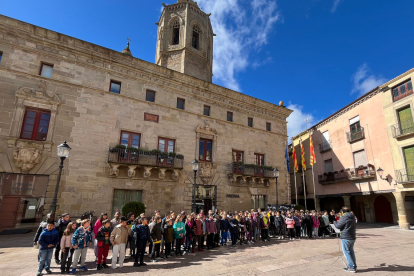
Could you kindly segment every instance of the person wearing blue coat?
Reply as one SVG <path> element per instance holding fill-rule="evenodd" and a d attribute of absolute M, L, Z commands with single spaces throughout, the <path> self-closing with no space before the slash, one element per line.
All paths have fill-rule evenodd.
<path fill-rule="evenodd" d="M 42 275 L 43 267 L 49 275 L 52 272 L 50 269 L 50 265 L 53 254 L 54 249 L 59 242 L 59 232 L 55 228 L 55 223 L 53 220 L 49 220 L 46 227 L 41 234 L 38 241 L 39 243 L 39 265 L 37 275 Z"/>
<path fill-rule="evenodd" d="M 223 217 L 220 222 L 221 236 L 222 236 L 221 243 L 222 247 L 223 245 L 227 246 L 227 240 L 229 233 L 230 227 L 230 223 L 228 219 L 227 218 L 227 214 L 225 213 L 223 213 Z"/>

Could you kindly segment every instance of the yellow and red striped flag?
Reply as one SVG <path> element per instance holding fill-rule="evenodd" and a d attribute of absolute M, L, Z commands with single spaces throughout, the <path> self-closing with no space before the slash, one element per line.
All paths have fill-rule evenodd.
<path fill-rule="evenodd" d="M 296 154 L 295 149 L 293 142 L 292 140 L 293 159 L 294 169 L 295 172 L 298 172 L 298 166 Z"/>
<path fill-rule="evenodd" d="M 310 164 L 313 166 L 316 162 L 316 158 L 314 150 L 313 142 L 311 133 L 310 136 Z"/>
<path fill-rule="evenodd" d="M 304 148 L 302 143 L 302 139 L 300 138 L 301 154 L 302 165 L 303 171 L 306 171 L 305 153 Z"/>

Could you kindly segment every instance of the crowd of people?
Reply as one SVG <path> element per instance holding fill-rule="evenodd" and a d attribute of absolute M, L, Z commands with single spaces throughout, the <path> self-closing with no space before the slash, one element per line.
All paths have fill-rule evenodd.
<path fill-rule="evenodd" d="M 49 214 L 46 221 L 41 223 L 34 239 L 34 243 L 39 246 L 39 266 L 37 275 L 42 275 L 43 270 L 50 274 L 51 260 L 54 252 L 55 262 L 60 266 L 62 274 L 75 274 L 77 270 L 87 271 L 85 264 L 87 249 L 93 246 L 96 259 L 97 270 L 108 268 L 107 259 L 109 251 L 112 247 L 111 269 L 123 266 L 127 250 L 134 261 L 134 267 L 145 266 L 144 257 L 148 245 L 148 254 L 151 262 L 157 262 L 157 259 L 175 256 L 182 256 L 189 253 L 201 252 L 222 246 L 233 246 L 251 245 L 258 242 L 268 242 L 271 238 L 292 240 L 304 238 L 323 238 L 329 236 L 333 233 L 330 225 L 341 217 L 333 209 L 330 213 L 324 212 L 297 210 L 271 211 L 253 210 L 247 211 L 212 211 L 187 214 L 183 211 L 177 214 L 173 211 L 168 212 L 162 217 L 158 210 L 150 218 L 144 214 L 136 214 L 130 213 L 123 217 L 118 211 L 111 221 L 107 213 L 102 213 L 93 226 L 89 219 L 70 221 L 70 214 L 64 213 L 57 222 Z"/>

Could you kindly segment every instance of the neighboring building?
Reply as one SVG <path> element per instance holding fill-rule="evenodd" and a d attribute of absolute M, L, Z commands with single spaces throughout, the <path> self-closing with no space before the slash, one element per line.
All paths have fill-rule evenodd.
<path fill-rule="evenodd" d="M 299 204 L 304 205 L 305 198 L 301 164 L 299 138 L 302 137 L 307 168 L 305 176 L 307 205 L 308 209 L 329 210 L 333 209 L 337 211 L 344 205 L 350 206 L 360 221 L 367 222 L 399 223 L 401 228 L 407 228 L 409 223 L 414 224 L 414 214 L 410 210 L 414 209 L 413 194 L 414 177 L 411 177 L 414 165 L 414 124 L 411 111 L 413 95 L 411 80 L 413 69 L 406 73 L 369 92 L 309 129 L 293 138 L 293 143 L 298 159 L 299 171 L 296 175 L 296 180 Z M 310 153 L 309 140 L 309 132 L 313 132 L 312 136 L 315 150 L 316 162 L 314 169 L 314 178 L 312 178 L 312 168 L 309 164 Z M 290 176 L 291 174 L 292 203 L 295 203 L 296 192 L 293 170 L 293 161 L 291 160 Z M 379 168 L 384 173 L 381 179 Z M 316 205 L 313 199 L 316 191 Z"/>
<path fill-rule="evenodd" d="M 395 175 L 392 171 L 384 170 L 384 176 L 395 177 L 394 181 L 396 181 L 395 191 L 394 195 L 396 200 L 400 227 L 407 229 L 410 224 L 414 224 L 414 123 L 413 119 L 414 97 L 413 90 L 414 68 L 391 80 L 380 87 L 382 92 L 382 99 L 388 135 L 389 145 L 391 149 L 392 159 L 395 170 Z"/>
<path fill-rule="evenodd" d="M 86 211 L 113 213 L 127 202 L 134 200 L 144 202 L 149 216 L 156 210 L 191 211 L 193 173 L 191 163 L 195 157 L 200 163 L 197 179 L 198 187 L 196 197 L 198 207 L 238 210 L 262 207 L 276 202 L 276 185 L 269 166 L 280 169 L 278 194 L 281 205 L 290 202 L 287 186 L 287 172 L 284 157 L 284 146 L 287 141 L 287 117 L 293 112 L 283 106 L 279 106 L 227 89 L 211 83 L 212 47 L 212 29 L 208 15 L 199 9 L 195 1 L 181 1 L 165 7 L 158 24 L 157 65 L 133 57 L 128 45 L 122 53 L 0 15 L 0 214 L 3 228 L 31 226 L 39 221 L 48 210 L 54 194 L 60 160 L 56 153 L 56 146 L 65 141 L 73 148 L 65 161 L 57 201 L 57 215 L 67 211 L 73 216 L 79 216 Z M 173 52 L 180 54 L 180 62 L 173 56 Z M 173 34 L 178 36 L 180 40 L 172 39 Z"/>

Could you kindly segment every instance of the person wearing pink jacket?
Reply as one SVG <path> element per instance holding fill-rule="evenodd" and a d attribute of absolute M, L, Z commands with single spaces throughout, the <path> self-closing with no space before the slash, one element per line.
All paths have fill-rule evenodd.
<path fill-rule="evenodd" d="M 101 215 L 99 219 L 96 222 L 93 229 L 94 235 L 94 250 L 95 256 L 97 259 L 98 255 L 98 247 L 96 237 L 99 230 L 102 226 L 102 221 L 108 219 L 108 217 L 107 213 L 101 213 Z"/>
<path fill-rule="evenodd" d="M 295 240 L 294 236 L 295 236 L 294 230 L 295 224 L 295 222 L 292 216 L 292 213 L 289 213 L 287 219 L 286 217 L 286 222 L 288 233 L 288 237 L 289 235 L 290 240 Z"/>
<path fill-rule="evenodd" d="M 318 237 L 318 232 L 320 224 L 316 211 L 312 211 L 313 230 L 313 231 L 312 237 L 314 238 Z"/>

